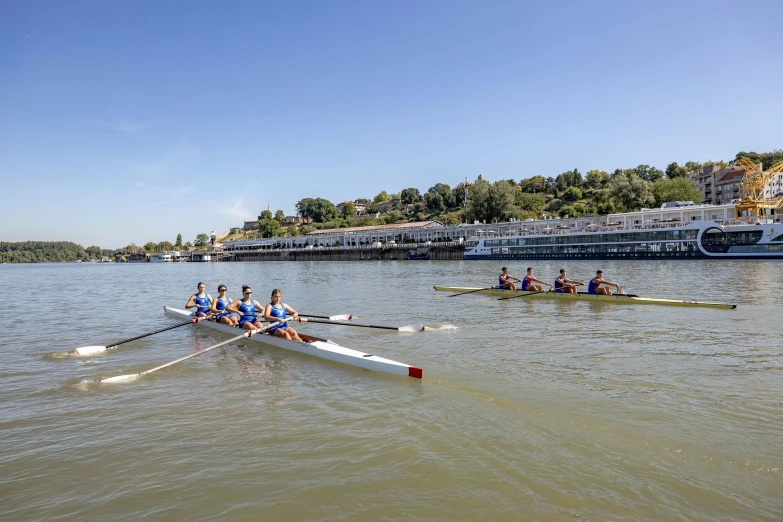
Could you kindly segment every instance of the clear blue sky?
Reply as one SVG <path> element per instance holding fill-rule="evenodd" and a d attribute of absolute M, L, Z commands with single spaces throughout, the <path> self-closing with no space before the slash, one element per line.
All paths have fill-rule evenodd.
<path fill-rule="evenodd" d="M 555 175 L 572 168 L 612 170 L 647 163 L 663 169 L 670 161 L 730 160 L 738 150 L 770 151 L 783 146 L 783 38 L 781 1 L 613 2 L 309 1 L 242 2 L 150 1 L 4 1 L 0 5 L 0 240 L 67 240 L 113 248 L 133 242 L 191 240 L 200 232 L 223 231 L 255 216 L 268 205 L 293 215 L 295 202 L 305 197 L 324 197 L 334 202 L 415 187 L 423 192 L 437 182 L 454 184 L 482 173 L 488 181 Z"/>

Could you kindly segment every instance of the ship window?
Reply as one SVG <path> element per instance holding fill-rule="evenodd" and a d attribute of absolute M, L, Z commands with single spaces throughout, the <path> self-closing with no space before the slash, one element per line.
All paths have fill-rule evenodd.
<path fill-rule="evenodd" d="M 770 241 L 783 241 L 783 234 L 781 234 Z"/>

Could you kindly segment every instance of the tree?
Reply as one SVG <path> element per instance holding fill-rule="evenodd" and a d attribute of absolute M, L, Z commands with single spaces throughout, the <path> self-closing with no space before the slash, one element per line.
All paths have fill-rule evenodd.
<path fill-rule="evenodd" d="M 514 186 L 505 180 L 496 182 L 492 185 L 485 180 L 477 180 L 470 188 L 470 215 L 476 220 L 490 222 L 507 219 L 516 215 L 519 211 L 514 204 L 515 192 Z"/>
<path fill-rule="evenodd" d="M 385 218 L 385 219 L 386 224 L 393 224 L 403 220 L 403 216 L 402 213 L 396 210 L 391 210 Z"/>
<path fill-rule="evenodd" d="M 556 188 L 556 179 L 550 176 L 546 178 L 546 184 L 545 191 L 549 193 L 553 193 Z"/>
<path fill-rule="evenodd" d="M 270 219 L 274 219 L 271 211 L 267 209 L 263 210 L 262 210 L 258 217 L 258 220 Z"/>
<path fill-rule="evenodd" d="M 435 212 L 443 212 L 447 207 L 444 202 L 443 198 L 440 194 L 436 192 L 432 192 L 428 191 L 424 197 L 426 206 L 430 211 Z"/>
<path fill-rule="evenodd" d="M 427 191 L 427 194 L 436 194 L 440 195 L 446 208 L 454 206 L 454 200 L 451 187 L 449 185 L 441 183 L 437 183 Z M 425 196 L 425 202 L 426 200 L 426 194 Z"/>
<path fill-rule="evenodd" d="M 541 213 L 546 207 L 546 199 L 543 194 L 527 193 L 524 192 L 515 196 L 515 204 L 520 210 L 537 215 Z"/>
<path fill-rule="evenodd" d="M 147 242 L 143 247 L 145 251 L 150 252 L 156 252 L 157 250 L 157 244 L 153 242 Z"/>
<path fill-rule="evenodd" d="M 259 220 L 259 232 L 262 238 L 278 237 L 280 234 L 281 227 L 279 222 L 273 219 L 269 218 Z"/>
<path fill-rule="evenodd" d="M 696 162 L 692 161 L 689 161 L 684 164 L 684 168 L 685 168 L 687 173 L 696 173 L 700 172 L 703 166 L 701 163 Z"/>
<path fill-rule="evenodd" d="M 177 235 L 177 236 L 175 244 L 175 247 L 182 247 L 182 235 L 181 233 Z"/>
<path fill-rule="evenodd" d="M 582 198 L 582 191 L 575 186 L 571 186 L 566 189 L 565 190 L 562 197 L 563 200 L 572 202 L 578 200 Z"/>
<path fill-rule="evenodd" d="M 559 191 L 563 191 L 569 187 L 575 187 L 579 188 L 583 186 L 584 181 L 581 174 L 576 168 L 572 171 L 567 171 L 561 174 L 555 179 L 556 187 Z"/>
<path fill-rule="evenodd" d="M 198 234 L 194 242 L 194 244 L 198 247 L 205 247 L 209 242 L 209 237 L 208 235 L 204 233 L 199 233 L 201 234 Z"/>
<path fill-rule="evenodd" d="M 389 201 L 391 199 L 388 194 L 385 190 L 383 190 L 374 197 L 373 202 L 377 204 Z"/>
<path fill-rule="evenodd" d="M 160 241 L 162 242 L 158 243 L 157 248 L 159 252 L 163 252 L 173 250 L 173 247 L 171 243 L 167 241 Z"/>
<path fill-rule="evenodd" d="M 685 177 L 687 174 L 687 170 L 684 166 L 679 166 L 677 162 L 672 162 L 666 167 L 665 174 L 668 179 L 672 179 L 680 177 Z"/>
<path fill-rule="evenodd" d="M 274 215 L 274 219 L 280 223 L 283 223 L 285 220 L 285 215 L 283 211 L 281 210 L 277 210 Z"/>
<path fill-rule="evenodd" d="M 568 205 L 561 206 L 557 213 L 560 218 L 573 217 L 574 217 L 574 212 L 575 212 L 573 207 Z"/>
<path fill-rule="evenodd" d="M 358 203 L 360 203 L 366 205 L 368 205 L 372 202 L 367 198 L 357 198 L 354 200 Z"/>
<path fill-rule="evenodd" d="M 627 176 L 617 176 L 612 179 L 609 185 L 609 189 L 612 196 L 615 199 L 622 205 L 624 211 L 633 211 L 638 210 L 645 205 L 649 205 L 654 203 L 654 198 L 648 184 L 642 178 L 635 174 Z"/>
<path fill-rule="evenodd" d="M 126 247 L 126 251 L 130 253 L 134 253 L 138 252 L 139 248 L 137 246 L 134 242 L 132 242 Z"/>
<path fill-rule="evenodd" d="M 306 198 L 299 201 L 296 205 L 298 214 L 303 218 L 313 220 L 311 221 L 321 223 L 332 220 L 340 216 L 340 213 L 334 205 L 328 200 L 321 198 Z"/>
<path fill-rule="evenodd" d="M 644 164 L 639 165 L 634 169 L 632 169 L 639 177 L 645 181 L 649 182 L 653 182 L 663 177 L 664 173 L 660 170 L 654 167 Z"/>
<path fill-rule="evenodd" d="M 422 197 L 418 189 L 414 188 L 407 188 L 402 190 L 400 194 L 400 199 L 403 204 L 411 204 L 416 203 L 422 201 Z"/>
<path fill-rule="evenodd" d="M 547 181 L 543 176 L 539 175 L 535 175 L 530 178 L 524 179 L 520 181 L 519 185 L 522 191 L 526 193 L 536 193 L 545 192 L 547 185 Z"/>
<path fill-rule="evenodd" d="M 594 170 L 589 170 L 586 176 L 585 186 L 589 188 L 596 189 L 601 189 L 604 185 L 608 183 L 610 177 L 608 173 L 604 171 Z"/>
<path fill-rule="evenodd" d="M 652 184 L 652 193 L 654 197 L 656 206 L 659 206 L 668 201 L 692 201 L 696 204 L 701 203 L 701 192 L 693 181 L 685 177 L 677 177 L 672 179 L 662 179 L 657 181 Z"/>
<path fill-rule="evenodd" d="M 343 218 L 347 219 L 351 217 L 355 217 L 357 215 L 355 207 L 352 202 L 348 202 L 343 205 L 342 212 L 342 214 Z"/>
<path fill-rule="evenodd" d="M 302 236 L 300 229 L 297 226 L 292 224 L 292 225 L 288 226 L 286 230 L 287 230 L 287 234 L 292 237 Z"/>

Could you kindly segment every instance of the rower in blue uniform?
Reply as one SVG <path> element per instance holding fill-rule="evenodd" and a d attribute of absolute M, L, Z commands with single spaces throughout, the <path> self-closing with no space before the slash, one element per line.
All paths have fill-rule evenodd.
<path fill-rule="evenodd" d="M 553 286 L 533 276 L 533 268 L 528 266 L 526 275 L 523 278 L 521 284 L 521 290 L 525 291 L 529 291 L 542 292 L 542 287 L 539 285 L 531 284 L 535 282 L 543 284 L 551 287 Z"/>
<path fill-rule="evenodd" d="M 288 305 L 280 302 L 283 293 L 278 289 L 274 289 L 271 296 L 271 302 L 265 306 L 265 320 L 271 322 L 286 319 L 288 312 L 292 315 L 294 320 L 298 319 L 298 313 Z M 290 340 L 304 342 L 293 328 L 286 323 L 281 324 L 270 328 L 269 333 Z"/>
<path fill-rule="evenodd" d="M 218 322 L 232 326 L 238 325 L 239 321 L 230 311 L 227 311 L 228 306 L 233 302 L 226 294 L 227 290 L 226 286 L 221 284 L 218 288 L 219 296 L 212 301 L 211 311 L 216 315 L 214 319 Z"/>
<path fill-rule="evenodd" d="M 602 277 L 603 272 L 601 270 L 597 270 L 596 277 L 590 280 L 588 286 L 588 293 L 598 295 L 611 295 L 611 291 L 605 287 L 601 287 L 601 285 L 615 286 L 617 293 L 621 293 L 621 289 L 619 285 L 615 283 L 604 280 Z"/>
<path fill-rule="evenodd" d="M 262 327 L 262 322 L 258 317 L 258 312 L 264 308 L 256 301 L 252 299 L 252 290 L 248 285 L 243 285 L 242 289 L 243 293 L 243 298 L 232 302 L 226 309 L 228 312 L 239 313 L 240 317 L 238 324 L 239 327 L 249 330 L 253 330 Z"/>
<path fill-rule="evenodd" d="M 191 296 L 185 306 L 186 309 L 196 308 L 195 315 L 198 317 L 205 317 L 210 313 L 213 299 L 210 295 L 205 294 L 205 285 L 202 281 L 197 284 L 198 293 Z"/>
<path fill-rule="evenodd" d="M 512 280 L 515 281 L 520 282 L 521 280 L 513 276 L 509 276 L 507 267 L 502 267 L 502 270 L 498 280 L 498 288 L 508 290 L 515 290 L 517 289 Z"/>
<path fill-rule="evenodd" d="M 560 275 L 554 282 L 555 293 L 577 293 L 577 289 L 576 286 L 585 284 L 586 283 L 574 280 L 567 279 L 565 268 L 559 271 Z"/>

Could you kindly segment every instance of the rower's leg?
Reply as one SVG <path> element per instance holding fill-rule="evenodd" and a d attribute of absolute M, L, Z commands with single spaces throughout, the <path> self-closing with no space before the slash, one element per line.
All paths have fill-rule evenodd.
<path fill-rule="evenodd" d="M 220 318 L 219 322 L 223 324 L 231 325 L 232 324 L 229 316 L 224 316 Z"/>
<path fill-rule="evenodd" d="M 272 333 L 276 336 L 288 339 L 288 337 L 285 330 L 280 329 L 278 328 Z"/>
<path fill-rule="evenodd" d="M 291 340 L 302 342 L 304 342 L 303 341 L 296 331 L 292 328 L 288 327 L 286 331 L 289 333 Z"/>

